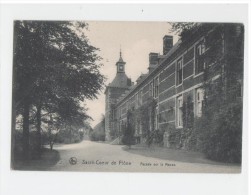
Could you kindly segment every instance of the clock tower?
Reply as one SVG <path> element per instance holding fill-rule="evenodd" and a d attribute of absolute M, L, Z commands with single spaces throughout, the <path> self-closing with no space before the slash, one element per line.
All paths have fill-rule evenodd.
<path fill-rule="evenodd" d="M 117 68 L 117 73 L 124 73 L 125 71 L 125 65 L 127 63 L 123 61 L 122 56 L 121 49 L 120 52 L 120 56 L 119 60 L 116 64 Z"/>
<path fill-rule="evenodd" d="M 126 62 L 123 62 L 121 50 L 119 59 L 116 63 L 117 68 L 117 72 L 115 77 L 112 82 L 107 85 L 105 92 L 106 99 L 105 114 L 105 128 L 106 140 L 110 140 L 114 138 L 113 137 L 112 133 L 117 131 L 119 127 L 116 122 L 117 118 L 116 118 L 114 113 L 116 113 L 115 106 L 122 94 L 129 90 L 129 89 L 132 85 L 131 79 L 126 76 L 125 71 L 125 66 Z"/>

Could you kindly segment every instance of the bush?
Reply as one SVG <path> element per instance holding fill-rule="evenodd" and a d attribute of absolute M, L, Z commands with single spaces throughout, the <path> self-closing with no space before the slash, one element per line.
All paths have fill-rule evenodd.
<path fill-rule="evenodd" d="M 84 137 L 83 136 L 83 132 L 82 132 L 77 129 L 71 129 L 73 130 L 67 129 L 62 129 L 56 134 L 48 134 L 46 138 L 46 142 L 49 143 L 51 141 L 55 142 L 56 143 L 62 143 L 66 144 L 77 143 L 82 141 Z"/>
<path fill-rule="evenodd" d="M 213 113 L 210 115 L 206 115 L 197 121 L 196 127 L 198 132 L 199 132 L 198 147 L 205 153 L 208 158 L 219 161 L 235 163 L 241 163 L 242 141 L 242 105 L 239 103 L 233 103 L 228 105 L 223 109 L 219 110 L 217 113 Z"/>
<path fill-rule="evenodd" d="M 105 141 L 105 132 L 103 131 L 97 131 L 95 130 L 90 132 L 90 137 L 91 141 Z"/>
<path fill-rule="evenodd" d="M 125 134 L 122 138 L 122 143 L 128 146 L 129 148 L 130 146 L 135 144 L 135 137 L 133 136 L 125 136 Z"/>
<path fill-rule="evenodd" d="M 163 142 L 164 132 L 163 130 L 156 130 L 154 134 L 153 141 L 154 144 L 158 144 L 159 146 L 163 146 Z"/>
<path fill-rule="evenodd" d="M 180 148 L 181 131 L 180 129 L 176 129 L 174 125 L 169 125 L 167 130 L 169 134 L 168 141 L 171 149 L 172 148 Z"/>
<path fill-rule="evenodd" d="M 130 109 L 127 113 L 127 125 L 124 127 L 122 139 L 122 143 L 130 147 L 135 144 L 135 139 L 134 135 L 135 131 L 135 124 L 133 112 Z"/>

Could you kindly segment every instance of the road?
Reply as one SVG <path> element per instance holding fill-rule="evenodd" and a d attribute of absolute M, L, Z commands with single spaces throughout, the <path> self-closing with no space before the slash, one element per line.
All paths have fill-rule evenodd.
<path fill-rule="evenodd" d="M 136 148 L 129 149 L 125 146 L 117 145 L 112 145 L 105 143 L 92 142 L 84 139 L 81 143 L 64 145 L 55 145 L 54 149 L 58 151 L 60 156 L 60 160 L 54 165 L 48 168 L 47 170 L 58 171 L 75 171 L 108 172 L 162 172 L 201 173 L 239 173 L 241 169 L 240 166 L 229 165 L 217 163 L 211 163 L 205 159 L 195 160 L 195 162 L 188 162 L 192 160 L 185 160 L 190 157 L 188 157 L 178 151 L 177 154 L 172 154 L 177 151 L 170 151 L 166 158 L 161 158 L 155 157 L 138 154 Z M 173 160 L 173 159 L 168 160 L 168 155 L 173 156 L 183 155 L 184 157 L 180 158 L 182 161 Z M 145 153 L 149 150 L 144 149 Z M 74 157 L 71 162 L 70 164 L 70 159 Z"/>

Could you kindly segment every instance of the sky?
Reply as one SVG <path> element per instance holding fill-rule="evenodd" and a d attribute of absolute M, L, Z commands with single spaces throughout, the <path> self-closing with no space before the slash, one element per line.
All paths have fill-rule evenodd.
<path fill-rule="evenodd" d="M 149 53 L 152 52 L 163 54 L 163 39 L 164 35 L 174 35 L 174 44 L 178 41 L 178 36 L 173 33 L 170 33 L 170 25 L 166 22 L 114 22 L 92 21 L 86 21 L 89 24 L 88 29 L 85 33 L 89 40 L 90 44 L 100 49 L 98 53 L 103 59 L 101 62 L 103 65 L 100 70 L 102 74 L 106 76 L 107 79 L 105 83 L 107 85 L 112 81 L 116 74 L 116 65 L 115 65 L 119 58 L 120 47 L 121 49 L 123 60 L 126 62 L 125 71 L 128 77 L 132 79 L 133 83 L 143 73 L 148 73 L 149 57 Z M 94 100 L 87 100 L 85 103 L 88 108 L 88 114 L 94 119 L 90 123 L 92 127 L 93 127 L 101 121 L 102 116 L 105 112 L 105 101 L 104 88 L 98 96 L 98 99 Z"/>

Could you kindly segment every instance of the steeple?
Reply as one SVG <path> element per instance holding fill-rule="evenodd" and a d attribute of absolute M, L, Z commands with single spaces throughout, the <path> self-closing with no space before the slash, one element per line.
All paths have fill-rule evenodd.
<path fill-rule="evenodd" d="M 117 69 L 117 73 L 124 73 L 125 71 L 125 66 L 126 62 L 123 61 L 122 56 L 121 47 L 120 49 L 120 53 L 118 62 L 116 63 Z"/>
<path fill-rule="evenodd" d="M 122 55 L 121 48 L 120 46 L 120 59 L 122 59 Z"/>
<path fill-rule="evenodd" d="M 129 79 L 125 73 L 125 66 L 126 62 L 124 62 L 122 58 L 122 53 L 120 48 L 119 56 L 119 60 L 116 63 L 117 69 L 117 73 L 114 79 L 113 80 L 109 85 L 109 87 L 113 87 L 126 89 L 127 88 L 131 86 L 132 84 L 131 79 Z"/>

